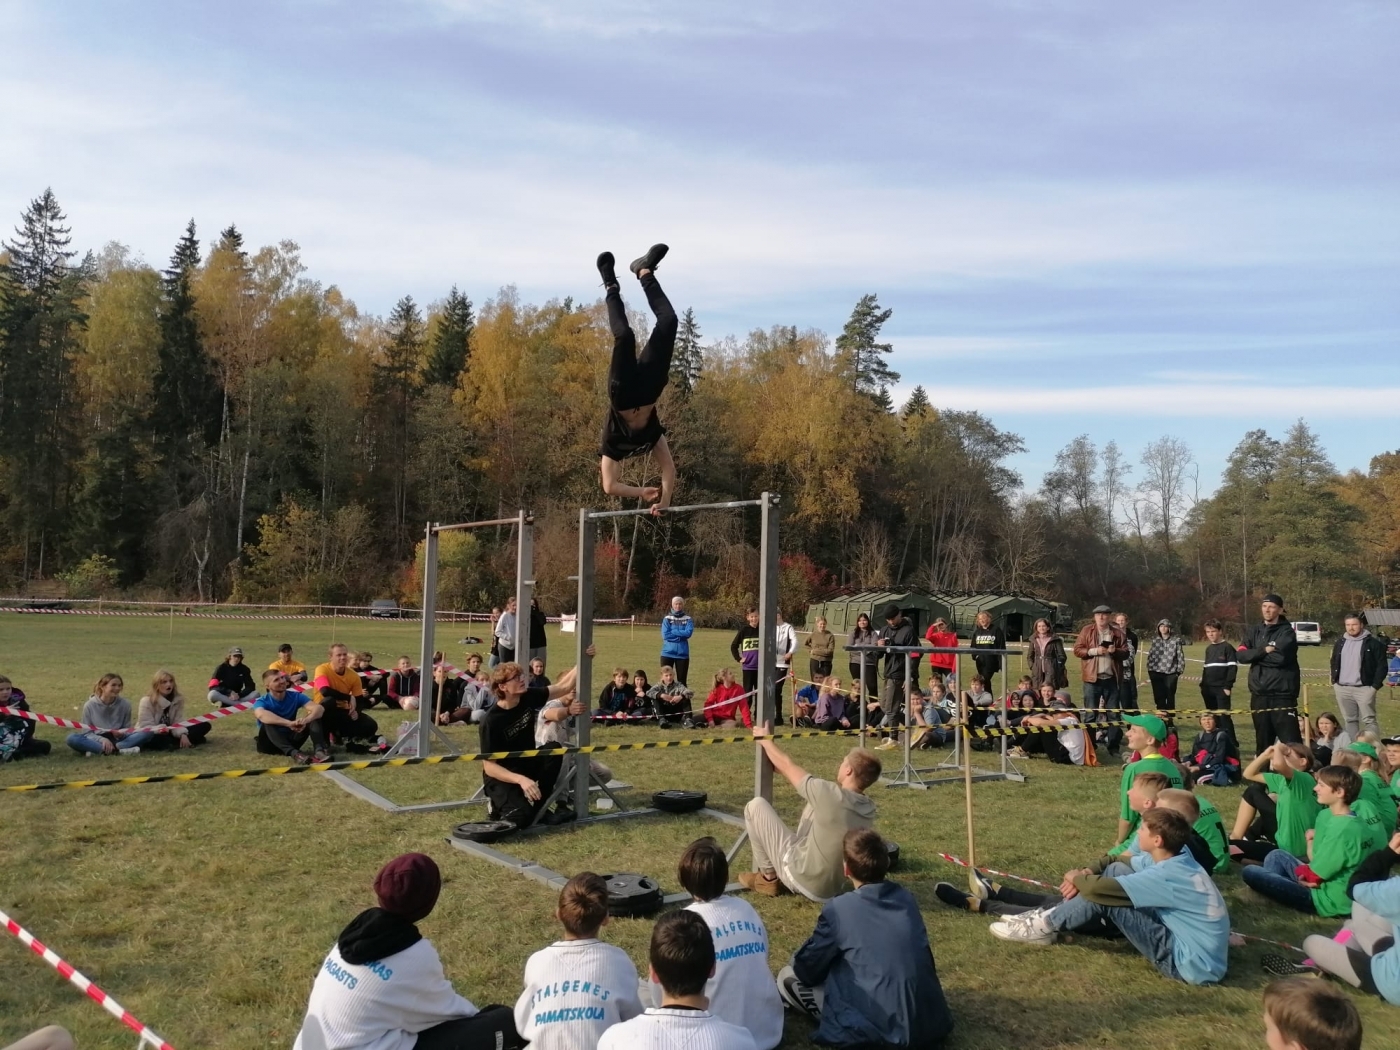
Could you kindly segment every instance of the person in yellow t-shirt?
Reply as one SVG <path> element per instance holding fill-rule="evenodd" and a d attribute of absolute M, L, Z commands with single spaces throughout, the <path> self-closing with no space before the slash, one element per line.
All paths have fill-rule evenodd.
<path fill-rule="evenodd" d="M 350 665 L 350 656 L 347 646 L 336 642 L 328 650 L 328 661 L 317 666 L 314 673 L 313 686 L 316 696 L 324 711 L 322 722 L 328 734 L 333 734 L 335 742 L 350 750 L 363 753 L 371 745 L 377 744 L 378 726 L 374 719 L 360 710 L 356 701 L 363 693 L 364 689 L 360 677 Z"/>
<path fill-rule="evenodd" d="M 278 648 L 278 657 L 268 666 L 268 670 L 275 670 L 287 675 L 293 684 L 302 685 L 307 682 L 306 666 L 294 658 L 293 647 L 289 644 L 285 643 Z"/>

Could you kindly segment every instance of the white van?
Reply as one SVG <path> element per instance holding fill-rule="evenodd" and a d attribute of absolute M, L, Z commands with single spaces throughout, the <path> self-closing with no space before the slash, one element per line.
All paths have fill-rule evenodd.
<path fill-rule="evenodd" d="M 1319 623 L 1312 621 L 1295 621 L 1293 625 L 1298 645 L 1321 645 L 1322 639 Z"/>

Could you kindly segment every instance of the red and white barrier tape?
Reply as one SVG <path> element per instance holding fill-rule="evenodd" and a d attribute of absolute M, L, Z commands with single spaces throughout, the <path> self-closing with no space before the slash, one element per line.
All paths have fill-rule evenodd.
<path fill-rule="evenodd" d="M 101 1006 L 109 1013 L 138 1034 L 143 1044 L 148 1043 L 160 1050 L 175 1050 L 163 1038 L 127 1011 L 118 1002 L 62 958 L 4 912 L 0 910 L 0 920 L 4 921 L 7 930 L 51 966 L 62 976 Z"/>
<path fill-rule="evenodd" d="M 243 712 L 255 706 L 253 701 L 244 701 L 218 710 L 170 725 L 162 725 L 147 727 L 141 730 L 160 733 L 168 732 L 175 728 L 186 728 Z M 16 716 L 39 723 L 50 724 L 61 727 L 100 733 L 112 731 L 75 721 L 0 705 L 0 715 Z"/>

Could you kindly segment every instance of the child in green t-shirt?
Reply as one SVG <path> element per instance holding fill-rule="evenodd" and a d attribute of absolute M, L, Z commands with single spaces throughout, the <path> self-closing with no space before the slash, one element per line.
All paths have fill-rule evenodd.
<path fill-rule="evenodd" d="M 1334 753 L 1333 762 L 1356 770 L 1362 779 L 1362 788 L 1354 810 L 1369 823 L 1378 823 L 1387 839 L 1396 832 L 1397 816 L 1395 800 L 1390 787 L 1380 774 L 1381 765 L 1378 753 L 1373 745 L 1364 741 L 1352 744 Z"/>
<path fill-rule="evenodd" d="M 1308 771 L 1312 762 L 1310 753 L 1302 745 L 1281 743 L 1272 745 L 1249 763 L 1244 773 L 1245 780 L 1250 783 L 1240 804 L 1230 842 L 1230 851 L 1235 860 L 1260 862 L 1277 847 L 1297 856 L 1305 855 L 1307 846 L 1306 835 L 1313 826 L 1320 808 L 1314 794 L 1315 780 Z"/>
<path fill-rule="evenodd" d="M 1213 865 L 1201 865 L 1216 875 L 1229 868 L 1230 858 L 1223 821 L 1216 807 L 1205 797 L 1186 788 L 1169 788 L 1160 792 L 1157 799 L 1157 805 L 1170 808 L 1187 818 L 1192 825 L 1192 830 L 1207 844 L 1214 859 Z"/>
<path fill-rule="evenodd" d="M 1127 723 L 1126 740 L 1129 747 L 1140 753 L 1140 759 L 1124 767 L 1120 783 L 1120 811 L 1116 838 L 1120 848 L 1126 848 L 1140 820 L 1140 814 L 1130 806 L 1128 794 L 1137 776 L 1142 773 L 1155 772 L 1165 774 L 1173 787 L 1184 787 L 1180 769 L 1176 763 L 1159 753 L 1160 744 L 1167 739 L 1168 731 L 1165 721 L 1153 715 L 1126 715 L 1123 720 Z"/>
<path fill-rule="evenodd" d="M 1307 863 L 1282 848 L 1270 852 L 1261 865 L 1245 868 L 1241 875 L 1247 885 L 1264 895 L 1305 913 L 1327 916 L 1349 916 L 1352 903 L 1346 892 L 1351 875 L 1366 857 L 1386 841 L 1351 810 L 1361 790 L 1361 778 L 1355 771 L 1344 766 L 1333 765 L 1320 770 L 1316 777 L 1315 796 L 1325 808 L 1317 817 L 1315 828 L 1308 833 Z"/>

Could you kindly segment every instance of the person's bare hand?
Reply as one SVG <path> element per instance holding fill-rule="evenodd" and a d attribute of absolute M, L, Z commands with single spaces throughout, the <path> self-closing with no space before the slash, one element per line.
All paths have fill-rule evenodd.
<path fill-rule="evenodd" d="M 438 715 L 438 725 L 448 725 L 450 722 L 450 716 L 448 712 L 443 712 Z"/>
<path fill-rule="evenodd" d="M 597 649 L 595 644 L 590 644 L 585 651 L 586 655 L 592 658 L 597 656 Z"/>
<path fill-rule="evenodd" d="M 106 738 L 102 738 L 103 754 L 113 754 L 116 748 L 112 741 Z"/>
<path fill-rule="evenodd" d="M 178 738 L 178 747 L 182 749 L 188 748 L 192 746 L 190 739 L 188 735 L 183 735 Z"/>
<path fill-rule="evenodd" d="M 1306 830 L 1305 837 L 1306 841 L 1310 844 L 1315 840 L 1315 829 L 1310 828 Z"/>
<path fill-rule="evenodd" d="M 575 716 L 584 714 L 586 709 L 584 703 L 579 699 L 575 698 L 569 705 L 567 709 L 570 715 Z"/>
<path fill-rule="evenodd" d="M 539 801 L 542 796 L 538 783 L 532 779 L 528 779 L 521 786 L 523 792 L 527 800 L 533 803 Z"/>
<path fill-rule="evenodd" d="M 1397 832 L 1390 840 L 1387 847 L 1393 852 L 1400 853 L 1400 832 Z"/>
<path fill-rule="evenodd" d="M 755 740 L 760 740 L 768 738 L 771 734 L 772 730 L 772 725 L 770 721 L 762 724 L 757 724 L 752 727 L 752 735 Z"/>

